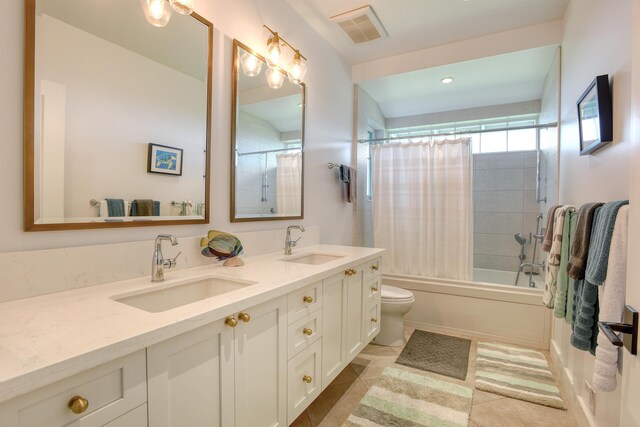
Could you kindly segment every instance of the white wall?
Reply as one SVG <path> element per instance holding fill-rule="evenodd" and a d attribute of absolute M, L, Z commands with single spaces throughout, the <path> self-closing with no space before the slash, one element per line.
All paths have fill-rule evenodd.
<path fill-rule="evenodd" d="M 90 199 L 120 198 L 125 200 L 142 199 L 153 199 L 161 202 L 161 215 L 179 215 L 181 207 L 171 207 L 171 201 L 191 200 L 197 203 L 204 203 L 204 158 L 206 119 L 206 82 L 195 78 L 46 15 L 41 15 L 36 18 L 37 46 L 36 93 L 42 79 L 62 85 L 66 90 L 66 119 L 63 123 L 66 143 L 64 147 L 64 217 L 99 217 L 99 209 L 88 204 Z M 149 142 L 183 149 L 182 176 L 171 176 L 147 173 L 148 146 Z M 54 182 L 59 178 L 44 172 L 43 183 Z M 36 96 L 36 129 L 39 123 L 40 101 Z M 127 76 L 114 73 L 114 69 L 130 70 Z M 43 156 L 48 165 L 50 151 Z M 82 52 L 82 55 L 69 55 L 70 52 Z"/>
<path fill-rule="evenodd" d="M 607 201 L 627 198 L 629 193 L 629 159 L 631 155 L 630 133 L 631 53 L 631 10 L 632 0 L 619 0 L 614 2 L 603 0 L 574 0 L 570 4 L 565 17 L 565 26 L 562 55 L 561 132 L 560 163 L 560 184 L 559 203 L 569 203 L 577 206 L 590 201 Z M 596 75 L 608 73 L 613 81 L 614 143 L 592 156 L 580 157 L 577 124 L 576 101 Z M 564 369 L 564 380 L 570 383 L 578 396 L 585 398 L 584 381 L 591 381 L 594 358 L 587 353 L 575 349 L 569 345 L 570 328 L 563 320 L 554 319 L 554 329 L 552 337 L 552 354 L 557 354 L 557 358 Z M 588 417 L 592 425 L 606 427 L 619 425 L 620 391 L 620 386 L 615 392 L 596 394 L 596 414 Z"/>
<path fill-rule="evenodd" d="M 212 151 L 211 225 L 204 225 L 28 233 L 22 232 L 22 140 L 24 4 L 23 0 L 10 0 L 3 3 L 3 12 L 0 16 L 0 51 L 3 55 L 0 65 L 0 137 L 3 147 L 4 167 L 0 168 L 0 219 L 0 251 L 5 252 L 148 240 L 160 233 L 172 233 L 178 236 L 197 236 L 212 228 L 234 232 L 281 228 L 289 223 L 283 221 L 234 224 L 229 223 L 229 184 L 232 60 L 232 39 L 237 38 L 249 46 L 263 51 L 267 37 L 261 25 L 267 24 L 278 31 L 308 58 L 305 176 L 305 219 L 297 223 L 321 226 L 321 240 L 326 243 L 351 243 L 352 209 L 342 201 L 337 177 L 327 169 L 326 162 L 350 163 L 352 134 L 353 95 L 350 71 L 328 44 L 322 40 L 284 0 L 237 0 L 232 2 L 220 0 L 199 1 L 197 11 L 215 24 L 213 79 Z"/>

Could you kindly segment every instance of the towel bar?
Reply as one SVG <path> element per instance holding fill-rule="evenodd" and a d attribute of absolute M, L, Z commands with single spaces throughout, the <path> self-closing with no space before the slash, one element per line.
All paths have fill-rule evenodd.
<path fill-rule="evenodd" d="M 614 346 L 620 347 L 624 346 L 632 355 L 637 355 L 638 333 L 638 313 L 633 307 L 626 305 L 624 310 L 623 323 L 611 322 L 598 322 L 599 328 Z M 622 340 L 613 331 L 624 333 Z"/>

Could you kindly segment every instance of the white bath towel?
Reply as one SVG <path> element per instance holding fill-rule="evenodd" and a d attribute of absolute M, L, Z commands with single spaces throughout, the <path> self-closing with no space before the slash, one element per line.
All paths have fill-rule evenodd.
<path fill-rule="evenodd" d="M 554 308 L 555 296 L 557 287 L 558 271 L 561 259 L 564 220 L 569 210 L 575 208 L 570 205 L 566 205 L 557 208 L 554 213 L 552 240 L 551 247 L 547 257 L 547 262 L 545 274 L 545 283 L 543 297 L 543 302 L 546 307 L 550 308 Z"/>
<path fill-rule="evenodd" d="M 100 200 L 99 203 L 99 216 L 105 218 L 109 217 L 108 210 L 108 205 L 106 200 Z M 125 216 L 129 216 L 130 214 L 130 202 L 129 202 L 125 200 L 124 203 Z"/>
<path fill-rule="evenodd" d="M 625 303 L 628 229 L 628 206 L 622 206 L 618 211 L 613 232 L 607 267 L 607 276 L 603 285 L 599 287 L 599 321 L 621 322 Z M 619 353 L 619 348 L 610 343 L 604 334 L 600 333 L 597 339 L 596 357 L 592 382 L 594 388 L 598 391 L 612 391 L 616 389 L 617 381 L 616 377 L 618 369 Z"/>

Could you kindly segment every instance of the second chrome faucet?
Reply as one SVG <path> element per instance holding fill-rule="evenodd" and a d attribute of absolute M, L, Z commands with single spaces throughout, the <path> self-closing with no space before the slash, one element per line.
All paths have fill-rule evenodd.
<path fill-rule="evenodd" d="M 292 225 L 294 226 L 288 226 L 287 228 L 285 240 L 284 254 L 287 255 L 291 255 L 292 253 L 292 248 L 296 246 L 298 241 L 302 238 L 301 237 L 295 240 L 291 240 L 291 229 L 297 229 L 301 231 L 301 232 L 305 232 L 305 228 L 302 226 Z"/>

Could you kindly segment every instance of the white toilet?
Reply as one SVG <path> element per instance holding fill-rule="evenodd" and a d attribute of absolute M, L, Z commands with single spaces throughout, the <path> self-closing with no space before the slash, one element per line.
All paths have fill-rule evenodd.
<path fill-rule="evenodd" d="M 405 344 L 403 317 L 411 309 L 415 301 L 415 298 L 412 292 L 404 289 L 386 285 L 382 285 L 381 294 L 381 320 L 380 331 L 374 340 L 375 344 L 386 346 L 401 346 Z"/>

